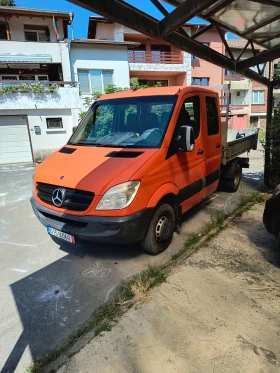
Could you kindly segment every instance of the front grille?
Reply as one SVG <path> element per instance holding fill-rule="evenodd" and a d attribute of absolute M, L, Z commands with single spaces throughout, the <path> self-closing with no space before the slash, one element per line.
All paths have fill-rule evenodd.
<path fill-rule="evenodd" d="M 65 192 L 64 199 L 62 205 L 58 208 L 63 208 L 68 210 L 81 211 L 85 211 L 90 205 L 94 197 L 94 193 L 75 189 L 65 188 L 58 186 L 49 184 L 39 183 L 38 182 L 37 187 L 38 194 L 36 195 L 44 202 L 50 205 L 55 206 L 52 200 L 53 193 L 56 189 L 60 189 Z"/>

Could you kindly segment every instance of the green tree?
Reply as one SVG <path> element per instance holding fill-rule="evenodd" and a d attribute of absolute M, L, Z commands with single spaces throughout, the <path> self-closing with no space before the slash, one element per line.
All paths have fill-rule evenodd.
<path fill-rule="evenodd" d="M 101 92 L 93 92 L 92 95 L 87 97 L 83 99 L 84 103 L 84 104 L 88 109 L 94 101 L 99 98 L 102 94 Z M 104 94 L 116 93 L 117 92 L 126 91 L 130 89 L 128 88 L 124 88 L 118 87 L 114 85 L 108 85 L 105 90 L 105 92 Z M 81 120 L 86 114 L 86 112 L 81 112 L 79 116 Z"/>
<path fill-rule="evenodd" d="M 279 104 L 277 108 L 274 112 L 272 122 L 268 129 L 270 133 L 270 140 L 269 144 L 264 142 L 264 147 L 267 148 L 268 146 L 270 153 L 270 160 L 269 165 L 266 165 L 269 171 L 269 180 L 266 181 L 266 186 L 271 189 L 275 188 L 280 182 L 280 109 Z"/>
<path fill-rule="evenodd" d="M 277 64 L 277 66 L 274 72 L 273 79 L 273 80 L 277 80 L 280 79 L 280 60 Z"/>
<path fill-rule="evenodd" d="M 15 7 L 16 5 L 14 0 L 0 0 L 0 6 L 8 6 Z"/>

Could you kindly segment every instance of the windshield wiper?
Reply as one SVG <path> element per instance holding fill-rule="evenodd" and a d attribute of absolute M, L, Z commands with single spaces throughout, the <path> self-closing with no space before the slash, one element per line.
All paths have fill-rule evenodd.
<path fill-rule="evenodd" d="M 121 148 L 133 148 L 138 147 L 134 145 L 118 144 L 104 144 L 96 142 L 97 143 L 92 142 L 88 142 L 80 141 L 76 143 L 69 143 L 69 145 L 76 146 L 83 146 L 104 147 Z"/>

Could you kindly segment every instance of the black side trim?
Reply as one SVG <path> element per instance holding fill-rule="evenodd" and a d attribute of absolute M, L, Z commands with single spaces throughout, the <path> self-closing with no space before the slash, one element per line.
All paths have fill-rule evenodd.
<path fill-rule="evenodd" d="M 58 151 L 61 153 L 70 154 L 71 154 L 76 151 L 76 148 L 72 148 L 64 147 Z"/>
<path fill-rule="evenodd" d="M 200 180 L 199 180 L 184 188 L 180 190 L 179 194 L 178 195 L 179 203 L 181 203 L 186 200 L 190 198 L 201 191 L 202 189 L 202 187 L 203 183 L 201 178 Z"/>
<path fill-rule="evenodd" d="M 112 151 L 106 155 L 106 157 L 110 157 L 125 158 L 135 158 L 143 154 L 143 152 L 131 151 Z"/>
<path fill-rule="evenodd" d="M 205 181 L 206 181 L 206 185 L 205 185 L 206 187 L 210 185 L 218 180 L 219 180 L 220 176 L 220 171 L 219 169 L 206 176 Z"/>

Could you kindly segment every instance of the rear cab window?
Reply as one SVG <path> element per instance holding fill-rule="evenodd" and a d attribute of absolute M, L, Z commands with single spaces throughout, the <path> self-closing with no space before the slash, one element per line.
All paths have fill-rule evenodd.
<path fill-rule="evenodd" d="M 219 133 L 219 129 L 218 110 L 217 99 L 214 97 L 206 97 L 206 106 L 207 124 L 208 136 L 215 135 Z"/>

